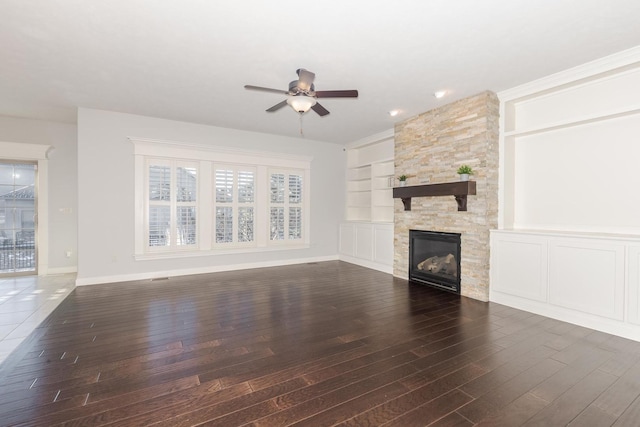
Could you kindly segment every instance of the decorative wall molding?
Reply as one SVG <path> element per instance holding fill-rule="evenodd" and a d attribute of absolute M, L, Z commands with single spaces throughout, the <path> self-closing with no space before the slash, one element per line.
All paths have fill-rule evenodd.
<path fill-rule="evenodd" d="M 542 92 L 549 89 L 558 89 L 567 84 L 574 85 L 584 79 L 590 79 L 595 75 L 607 73 L 615 69 L 619 69 L 630 66 L 640 61 L 640 46 L 632 48 L 556 73 L 498 93 L 499 99 L 514 99 L 528 96 L 536 92 Z"/>
<path fill-rule="evenodd" d="M 0 154 L 3 158 L 13 160 L 25 160 L 29 161 L 46 160 L 48 151 L 53 148 L 51 145 L 38 144 L 22 143 L 0 141 Z"/>

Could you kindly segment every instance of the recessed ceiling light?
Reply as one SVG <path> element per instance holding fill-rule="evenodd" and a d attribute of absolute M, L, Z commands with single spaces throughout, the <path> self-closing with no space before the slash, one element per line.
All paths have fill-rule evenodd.
<path fill-rule="evenodd" d="M 398 110 L 392 110 L 387 113 L 392 117 L 394 117 L 398 115 L 400 111 Z"/>
<path fill-rule="evenodd" d="M 441 90 L 434 93 L 434 96 L 438 99 L 439 99 L 445 96 L 447 92 L 445 90 Z"/>

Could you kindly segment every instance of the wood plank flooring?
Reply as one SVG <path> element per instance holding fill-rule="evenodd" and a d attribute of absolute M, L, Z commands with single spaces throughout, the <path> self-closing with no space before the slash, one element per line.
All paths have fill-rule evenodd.
<path fill-rule="evenodd" d="M 640 426 L 640 343 L 635 342 L 492 303 L 484 303 L 415 284 L 351 264 L 339 261 L 77 288 L 0 366 L 0 426 L 96 426 L 100 425 L 213 426 L 332 426 Z"/>

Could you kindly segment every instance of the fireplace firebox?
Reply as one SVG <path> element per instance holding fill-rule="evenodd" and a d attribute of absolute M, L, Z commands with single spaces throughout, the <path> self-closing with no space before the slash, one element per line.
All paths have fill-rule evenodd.
<path fill-rule="evenodd" d="M 461 246 L 461 234 L 418 230 L 409 230 L 409 280 L 425 284 L 456 293 L 460 293 L 460 268 Z"/>

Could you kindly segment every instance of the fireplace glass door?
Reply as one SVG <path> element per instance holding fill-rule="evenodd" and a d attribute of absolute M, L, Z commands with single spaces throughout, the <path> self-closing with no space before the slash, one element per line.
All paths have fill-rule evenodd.
<path fill-rule="evenodd" d="M 409 273 L 410 280 L 415 281 L 458 293 L 460 292 L 460 272 L 461 234 L 418 230 L 410 230 L 409 260 L 410 258 Z"/>

